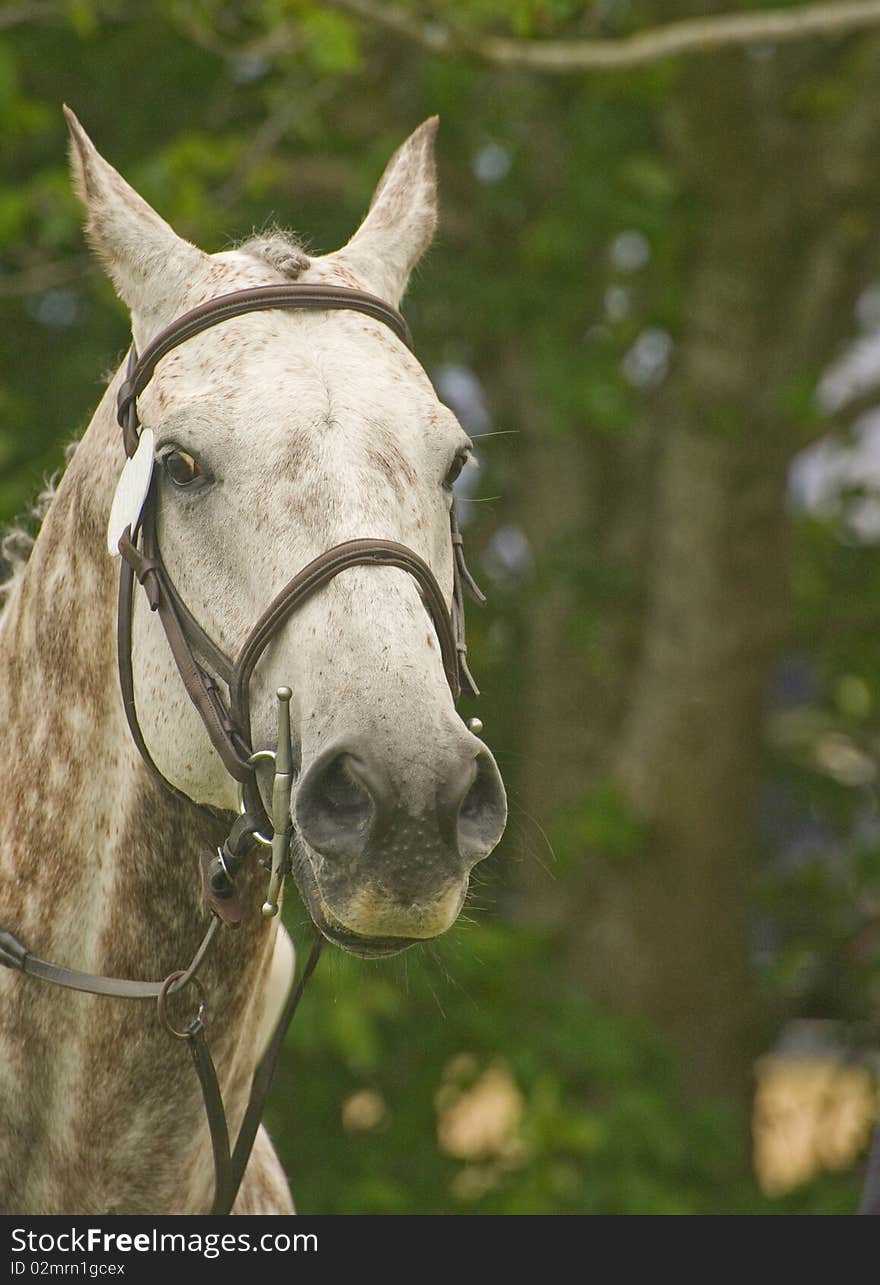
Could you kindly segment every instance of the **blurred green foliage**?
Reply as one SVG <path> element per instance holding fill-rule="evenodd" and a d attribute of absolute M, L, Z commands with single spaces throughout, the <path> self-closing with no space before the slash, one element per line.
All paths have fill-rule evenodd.
<path fill-rule="evenodd" d="M 658 1214 L 737 1213 L 845 1213 L 859 1200 L 856 1176 L 825 1177 L 780 1199 L 765 1199 L 748 1175 L 742 1121 L 731 1106 L 689 1099 L 669 1047 L 648 1025 L 583 1000 L 552 965 L 552 943 L 535 932 L 483 920 L 457 926 L 446 940 L 379 967 L 332 954 L 322 961 L 301 1009 L 266 1123 L 279 1143 L 301 1212 Z M 501 1058 L 523 1096 L 517 1146 L 510 1154 L 456 1157 L 438 1147 L 438 1099 L 451 1080 L 466 1089 Z M 365 1089 L 382 1103 L 382 1116 L 366 1130 L 343 1127 L 344 1103 Z"/>
<path fill-rule="evenodd" d="M 342 243 L 356 226 L 391 149 L 425 116 L 439 111 L 443 223 L 437 246 L 417 275 L 407 307 L 427 369 L 460 362 L 481 376 L 501 429 L 516 429 L 516 398 L 499 377 L 511 353 L 527 346 L 554 443 L 583 432 L 614 439 L 631 433 L 650 391 L 622 375 L 628 353 L 647 330 L 679 335 L 690 246 L 704 212 L 660 143 L 658 119 L 680 76 L 676 64 L 562 82 L 493 72 L 459 58 L 423 57 L 321 5 L 297 0 L 167 0 L 154 4 L 77 0 L 0 35 L 0 521 L 23 515 L 45 476 L 61 467 L 64 443 L 80 433 L 128 340 L 125 315 L 85 250 L 67 174 L 60 102 L 68 100 L 105 154 L 180 232 L 213 251 L 277 220 L 323 251 Z M 675 1057 L 655 1029 L 584 999 L 569 979 L 557 934 L 532 925 L 509 869 L 548 858 L 538 823 L 516 811 L 523 767 L 518 742 L 528 581 L 496 584 L 491 613 L 472 618 L 474 664 L 486 693 L 483 713 L 515 804 L 510 836 L 473 898 L 473 916 L 442 941 L 385 964 L 364 963 L 329 951 L 305 998 L 273 1097 L 269 1118 L 302 1212 L 642 1213 L 851 1211 L 856 1201 L 856 1176 L 825 1177 L 779 1201 L 762 1198 L 748 1172 L 745 1122 L 734 1106 L 689 1100 Z M 841 515 L 798 521 L 793 534 L 794 651 L 809 677 L 768 751 L 767 783 L 796 815 L 812 817 L 811 847 L 798 861 L 776 862 L 783 839 L 768 837 L 755 892 L 756 917 L 765 932 L 758 965 L 768 1004 L 768 1042 L 786 1017 L 820 1015 L 865 1028 L 880 999 L 876 950 L 852 948 L 870 929 L 880 889 L 873 788 L 836 779 L 816 756 L 816 744 L 833 732 L 873 754 L 880 734 L 877 546 L 850 540 Z M 457 1159 L 438 1146 L 438 1094 L 456 1073 L 463 1089 L 500 1060 L 523 1096 L 518 1145 L 510 1155 Z M 602 779 L 549 823 L 557 879 L 585 860 L 636 862 L 646 836 L 614 785 Z M 572 594 L 571 641 L 602 666 L 606 606 L 636 593 L 623 568 L 562 540 L 532 569 Z M 482 495 L 507 497 L 469 509 L 475 563 L 526 487 L 516 435 L 482 440 Z M 573 0 L 481 0 L 455 19 L 529 35 L 579 31 L 587 9 Z M 831 75 L 804 88 L 797 111 L 833 113 L 848 84 Z M 364 1089 L 378 1096 L 382 1116 L 367 1129 L 344 1128 L 343 1104 Z M 813 426 L 813 369 L 782 389 L 786 410 Z M 636 22 L 627 5 L 606 5 L 605 31 L 628 31 Z M 635 266 L 611 251 L 622 232 L 650 250 Z M 735 435 L 736 407 L 707 428 Z M 307 933 L 296 908 L 287 912 L 302 950 Z"/>

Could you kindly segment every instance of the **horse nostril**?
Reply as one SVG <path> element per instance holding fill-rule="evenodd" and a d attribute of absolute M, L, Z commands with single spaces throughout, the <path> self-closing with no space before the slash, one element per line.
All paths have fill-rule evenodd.
<path fill-rule="evenodd" d="M 494 759 L 484 749 L 472 764 L 465 780 L 459 779 L 459 790 L 448 794 L 445 802 L 447 811 L 454 814 L 458 850 L 463 858 L 471 865 L 487 856 L 497 844 L 504 830 L 507 814 L 506 796 Z"/>
<path fill-rule="evenodd" d="M 305 771 L 298 789 L 294 812 L 299 832 L 312 851 L 321 857 L 351 861 L 362 857 L 369 847 L 375 876 L 384 865 L 384 878 L 393 866 L 399 880 L 416 871 L 419 879 L 434 878 L 437 868 L 461 876 L 496 846 L 506 822 L 506 797 L 492 754 L 471 740 L 450 760 L 436 767 L 440 783 L 432 800 L 430 782 L 422 797 L 408 798 L 401 791 L 401 778 L 390 775 L 387 764 L 370 753 L 369 747 L 329 746 Z M 401 864 L 401 853 L 413 851 Z"/>
<path fill-rule="evenodd" d="M 351 762 L 349 755 L 339 755 L 326 768 L 320 780 L 320 788 L 322 801 L 331 807 L 342 816 L 356 818 L 369 802 L 369 796 L 362 786 L 353 776 L 349 766 Z"/>
<path fill-rule="evenodd" d="M 375 794 L 364 769 L 352 755 L 342 752 L 315 763 L 305 776 L 298 791 L 295 808 L 297 824 L 304 838 L 314 850 L 325 856 L 356 856 L 362 850 L 377 810 Z"/>

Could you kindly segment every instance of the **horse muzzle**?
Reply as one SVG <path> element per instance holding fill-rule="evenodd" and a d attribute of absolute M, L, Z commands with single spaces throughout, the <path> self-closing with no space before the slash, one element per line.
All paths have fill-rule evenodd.
<path fill-rule="evenodd" d="M 389 953 L 445 932 L 457 918 L 466 897 L 470 870 L 495 848 L 506 823 L 506 797 L 494 759 L 482 743 L 465 730 L 452 753 L 436 751 L 418 789 L 403 765 L 394 771 L 374 754 L 366 742 L 338 741 L 325 748 L 304 772 L 297 791 L 293 813 L 299 852 L 292 869 L 317 926 L 338 944 L 357 953 Z"/>

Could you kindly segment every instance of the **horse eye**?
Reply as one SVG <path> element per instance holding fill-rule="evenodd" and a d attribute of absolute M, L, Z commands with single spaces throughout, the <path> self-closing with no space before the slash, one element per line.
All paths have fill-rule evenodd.
<path fill-rule="evenodd" d="M 187 487 L 206 475 L 204 469 L 190 454 L 178 448 L 173 448 L 162 456 L 162 464 L 166 473 L 174 485 L 180 487 Z"/>
<path fill-rule="evenodd" d="M 445 488 L 451 489 L 461 473 L 469 457 L 469 451 L 461 451 L 455 456 L 451 465 L 447 473 L 443 484 Z"/>

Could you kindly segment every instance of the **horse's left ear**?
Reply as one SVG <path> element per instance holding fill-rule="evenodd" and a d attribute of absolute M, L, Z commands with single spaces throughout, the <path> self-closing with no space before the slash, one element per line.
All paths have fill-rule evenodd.
<path fill-rule="evenodd" d="M 376 189 L 368 212 L 360 227 L 344 248 L 326 257 L 326 261 L 350 267 L 369 289 L 394 306 L 398 305 L 406 289 L 411 272 L 428 247 L 433 237 L 437 221 L 436 170 L 434 148 L 439 120 L 434 116 L 425 121 L 398 149 L 390 160 Z"/>

